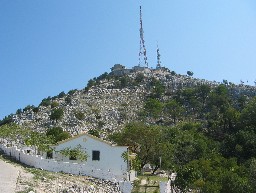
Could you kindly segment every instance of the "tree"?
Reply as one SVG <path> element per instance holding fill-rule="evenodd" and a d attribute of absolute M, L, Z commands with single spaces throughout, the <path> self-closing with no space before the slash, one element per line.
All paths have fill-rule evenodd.
<path fill-rule="evenodd" d="M 54 108 L 59 106 L 59 103 L 57 101 L 53 101 L 51 104 L 51 108 Z"/>
<path fill-rule="evenodd" d="M 6 116 L 1 120 L 0 121 L 0 126 L 7 124 L 9 124 L 13 122 L 12 114 L 11 114 L 7 116 Z"/>
<path fill-rule="evenodd" d="M 54 128 L 49 128 L 46 133 L 46 136 L 48 136 L 52 138 L 54 143 L 56 143 L 63 140 L 70 138 L 71 136 L 68 132 L 64 131 L 63 130 L 61 127 L 52 127 Z"/>
<path fill-rule="evenodd" d="M 69 91 L 68 90 L 68 95 L 74 95 L 77 91 L 77 89 L 73 89 Z"/>
<path fill-rule="evenodd" d="M 251 129 L 247 129 L 243 130 L 240 130 L 236 133 L 232 135 L 230 135 L 223 141 L 222 148 L 221 148 L 224 155 L 228 157 L 236 157 L 240 163 L 252 158 L 256 157 L 256 133 Z"/>
<path fill-rule="evenodd" d="M 60 93 L 59 93 L 57 97 L 59 98 L 63 98 L 65 96 L 65 92 L 63 91 Z"/>
<path fill-rule="evenodd" d="M 172 142 L 173 146 L 173 152 L 172 158 L 174 163 L 179 165 L 183 165 L 195 159 L 198 159 L 203 156 L 212 151 L 211 149 L 213 146 L 216 150 L 216 145 L 211 141 L 208 139 L 201 133 L 194 129 L 182 131 L 181 129 L 174 129 L 176 130 L 170 132 L 175 132 L 175 134 L 173 138 L 169 138 L 171 144 Z M 180 128 L 180 126 L 177 127 Z M 172 129 L 171 127 L 170 130 Z"/>
<path fill-rule="evenodd" d="M 150 83 L 151 89 L 152 87 L 152 92 L 151 97 L 154 98 L 160 98 L 163 94 L 165 92 L 165 88 L 163 84 L 158 80 L 154 78 L 153 77 Z"/>
<path fill-rule="evenodd" d="M 193 76 L 194 73 L 191 71 L 187 71 L 187 75 L 189 76 Z"/>
<path fill-rule="evenodd" d="M 143 81 L 145 77 L 142 73 L 138 73 L 135 78 L 135 82 L 138 83 L 144 82 Z"/>
<path fill-rule="evenodd" d="M 49 106 L 51 103 L 51 98 L 49 95 L 48 97 L 43 99 L 40 104 L 39 106 Z"/>
<path fill-rule="evenodd" d="M 98 130 L 94 129 L 90 129 L 88 132 L 88 134 L 95 136 L 99 138 L 100 136 L 100 134 Z"/>
<path fill-rule="evenodd" d="M 132 152 L 136 153 L 140 163 L 141 163 L 140 168 L 141 169 L 144 165 L 148 163 L 152 163 L 156 165 L 156 169 L 160 166 L 159 157 L 166 153 L 164 153 L 162 148 L 164 145 L 161 140 L 161 129 L 158 128 L 160 127 L 152 126 L 148 126 L 142 123 L 138 122 L 137 123 L 133 123 L 127 124 L 123 130 L 121 132 L 112 134 L 110 137 L 111 140 L 115 142 L 119 145 L 125 145 L 129 146 L 131 152 Z"/>
<path fill-rule="evenodd" d="M 53 143 L 53 139 L 50 137 L 45 135 L 45 134 L 32 131 L 30 132 L 29 132 L 27 137 L 25 139 L 25 144 L 30 146 L 34 146 L 35 150 L 37 151 L 41 151 L 46 152 L 50 150 L 51 150 L 50 144 L 51 146 Z"/>
<path fill-rule="evenodd" d="M 169 101 L 165 104 L 164 110 L 167 115 L 170 115 L 173 120 L 173 123 L 176 124 L 177 119 L 179 119 L 184 111 L 183 107 L 174 99 L 173 99 Z"/>
<path fill-rule="evenodd" d="M 176 181 L 176 185 L 182 192 L 186 192 L 190 189 L 197 190 L 197 192 L 211 193 L 213 192 L 238 193 L 243 192 L 241 193 L 253 192 L 251 184 L 245 172 L 245 168 L 238 165 L 235 159 L 227 159 L 217 154 L 212 154 L 205 158 L 201 158 L 197 160 L 194 160 L 187 164 L 183 166 L 178 168 Z"/>
<path fill-rule="evenodd" d="M 96 85 L 96 84 L 95 80 L 90 79 L 87 84 L 87 88 L 91 88 L 92 86 Z"/>
<path fill-rule="evenodd" d="M 76 111 L 75 113 L 75 117 L 79 120 L 83 120 L 85 118 L 85 114 L 84 113 L 80 111 Z"/>
<path fill-rule="evenodd" d="M 50 118 L 52 120 L 57 120 L 55 121 L 59 120 L 63 117 L 64 113 L 63 109 L 59 108 L 57 109 L 55 109 L 51 111 Z"/>
<path fill-rule="evenodd" d="M 241 126 L 244 128 L 253 128 L 256 132 L 256 118 L 255 120 L 256 114 L 256 110 L 255 112 L 256 106 L 256 97 L 254 97 L 245 107 L 242 111 L 241 114 L 241 120 L 240 118 Z"/>
<path fill-rule="evenodd" d="M 159 117 L 159 116 L 163 109 L 163 105 L 159 100 L 155 99 L 149 98 L 145 103 L 144 107 L 145 111 L 146 112 L 148 116 L 155 118 Z"/>
<path fill-rule="evenodd" d="M 208 98 L 211 90 L 210 86 L 206 85 L 201 85 L 197 87 L 196 86 L 196 91 L 198 98 L 198 100 L 202 101 L 203 105 L 204 106 L 205 106 L 207 98 Z"/>

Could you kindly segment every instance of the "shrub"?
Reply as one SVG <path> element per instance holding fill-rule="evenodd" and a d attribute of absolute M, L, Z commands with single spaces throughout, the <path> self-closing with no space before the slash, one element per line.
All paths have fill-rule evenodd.
<path fill-rule="evenodd" d="M 59 108 L 57 109 L 55 109 L 51 111 L 50 119 L 53 120 L 59 120 L 63 117 L 64 113 L 63 109 Z"/>
<path fill-rule="evenodd" d="M 65 99 L 65 102 L 68 104 L 70 104 L 72 101 L 71 97 L 69 96 L 68 95 Z"/>
<path fill-rule="evenodd" d="M 46 107 L 50 105 L 51 105 L 51 97 L 49 96 L 48 98 L 44 98 L 40 104 L 38 105 L 41 106 L 46 106 Z"/>
<path fill-rule="evenodd" d="M 57 97 L 59 98 L 63 98 L 65 96 L 65 92 L 63 91 L 60 93 L 59 94 Z"/>
<path fill-rule="evenodd" d="M 88 132 L 88 134 L 98 137 L 100 137 L 100 134 L 98 130 L 94 129 L 90 129 Z"/>
<path fill-rule="evenodd" d="M 60 141 L 70 138 L 71 136 L 68 132 L 64 131 L 63 130 L 61 127 L 55 127 L 48 129 L 46 133 L 46 136 L 51 136 L 53 139 L 56 144 L 59 140 Z"/>
<path fill-rule="evenodd" d="M 80 111 L 76 111 L 78 112 L 75 112 L 75 117 L 80 120 L 83 120 L 85 117 L 84 113 Z"/>
<path fill-rule="evenodd" d="M 71 89 L 68 93 L 68 95 L 72 95 L 78 90 L 76 89 L 72 90 Z"/>
<path fill-rule="evenodd" d="M 51 108 L 54 108 L 59 106 L 59 103 L 55 101 L 51 103 Z"/>

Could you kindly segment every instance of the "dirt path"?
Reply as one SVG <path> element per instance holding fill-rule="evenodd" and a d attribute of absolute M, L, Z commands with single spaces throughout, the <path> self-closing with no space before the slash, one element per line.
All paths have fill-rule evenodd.
<path fill-rule="evenodd" d="M 19 175 L 19 169 L 13 165 L 4 161 L 0 159 L 0 192 L 3 193 L 13 193 L 15 192 L 17 179 Z"/>

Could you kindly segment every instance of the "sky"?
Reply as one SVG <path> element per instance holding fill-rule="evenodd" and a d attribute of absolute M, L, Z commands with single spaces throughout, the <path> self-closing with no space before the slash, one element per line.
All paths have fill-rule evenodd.
<path fill-rule="evenodd" d="M 127 1 L 113 0 L 13 0 L 0 0 L 0 119 L 29 105 L 38 106 L 42 99 L 51 96 L 57 96 L 62 90 L 66 93 L 72 89 L 82 89 L 86 86 L 89 79 L 97 77 L 105 72 L 110 72 L 110 68 L 115 64 L 122 64 L 129 68 L 138 65 L 140 41 L 139 28 L 139 6 L 142 5 L 142 12 L 145 44 L 147 52 L 149 67 L 155 68 L 157 62 L 156 51 L 158 45 L 160 50 L 162 66 L 169 68 L 179 74 L 184 74 L 188 71 L 193 71 L 194 77 L 208 80 L 221 82 L 225 79 L 238 85 L 241 80 L 250 85 L 255 85 L 256 75 L 256 0 L 160 0 L 156 1 L 142 0 L 131 0 Z"/>

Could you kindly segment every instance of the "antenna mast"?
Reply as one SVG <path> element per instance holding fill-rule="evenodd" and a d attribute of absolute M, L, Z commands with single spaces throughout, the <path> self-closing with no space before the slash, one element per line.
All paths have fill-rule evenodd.
<path fill-rule="evenodd" d="M 160 54 L 158 44 L 157 46 L 157 64 L 156 68 L 158 69 L 161 68 L 161 60 L 160 59 L 161 55 Z"/>
<path fill-rule="evenodd" d="M 140 67 L 142 57 L 143 57 L 145 66 L 148 67 L 147 57 L 146 54 L 146 50 L 144 38 L 144 32 L 142 22 L 142 14 L 141 5 L 140 8 L 140 45 L 139 60 L 139 65 Z"/>

